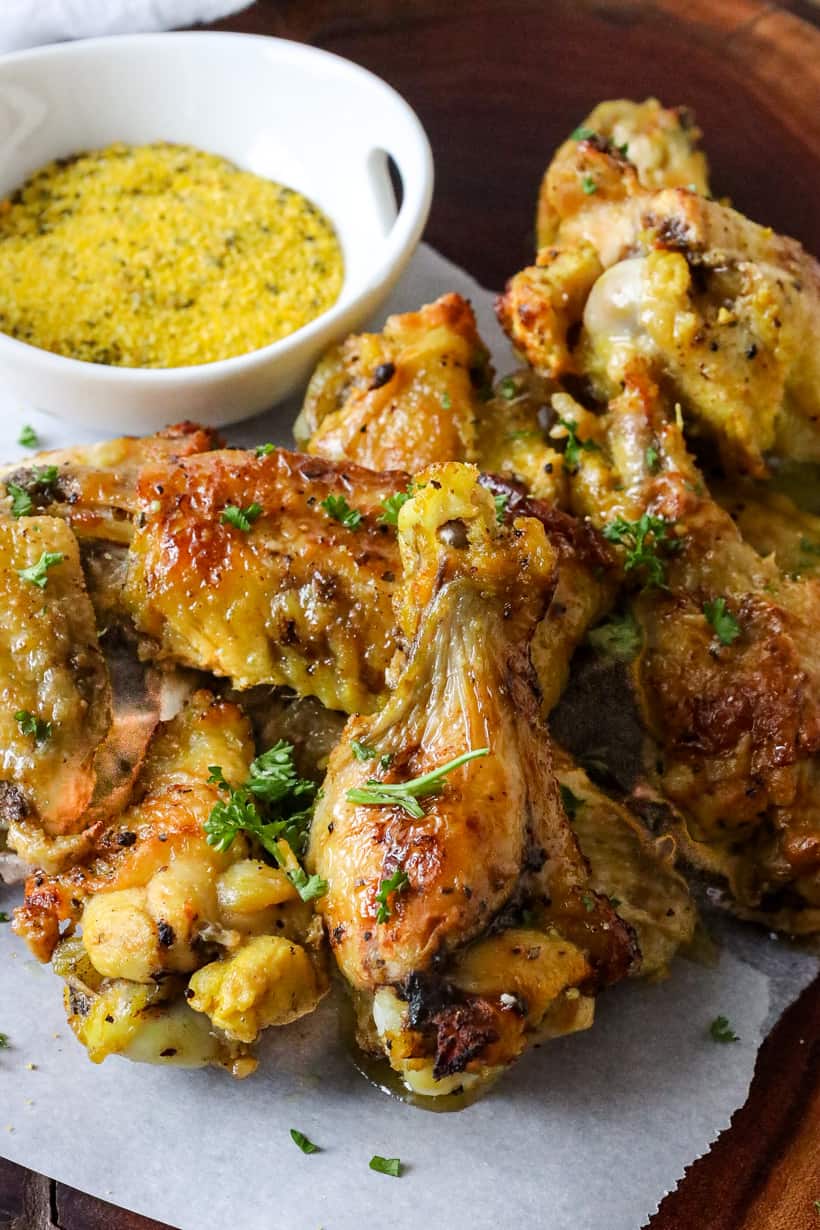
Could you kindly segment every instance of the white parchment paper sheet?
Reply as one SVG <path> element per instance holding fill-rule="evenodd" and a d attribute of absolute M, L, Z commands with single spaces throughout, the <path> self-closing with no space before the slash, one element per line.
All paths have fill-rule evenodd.
<path fill-rule="evenodd" d="M 64 1022 L 59 981 L 31 958 L 8 926 L 0 926 L 0 1028 L 11 1042 L 0 1054 L 0 1153 L 70 1184 L 186 1230 L 358 1230 L 367 1225 L 389 1224 L 392 1230 L 502 1230 L 514 1226 L 569 1230 L 638 1230 L 695 1157 L 703 1152 L 746 1097 L 758 1047 L 779 1012 L 815 974 L 817 961 L 760 931 L 709 917 L 721 954 L 714 967 L 678 961 L 664 984 L 620 986 L 600 998 L 593 1030 L 551 1043 L 525 1057 L 484 1101 L 457 1114 L 428 1114 L 388 1098 L 367 1084 L 352 1065 L 332 1000 L 306 1021 L 266 1035 L 260 1070 L 246 1082 L 235 1082 L 221 1072 L 187 1072 L 134 1065 L 115 1058 L 93 1067 Z M 452 288 L 470 296 L 500 372 L 511 366 L 510 353 L 493 320 L 491 295 L 432 250 L 422 245 L 385 311 L 409 310 Z M 35 426 L 46 448 L 95 437 L 24 407 L 3 402 L 0 394 L 0 457 L 23 455 L 15 441 L 24 422 Z M 232 443 L 287 442 L 295 408 L 286 406 L 226 432 Z M 726 1014 L 741 1037 L 738 1043 L 719 1045 L 708 1037 L 709 1022 Z M 398 1180 L 369 1171 L 373 1153 L 401 1157 L 406 1171 Z M 297 1127 L 323 1148 L 321 1153 L 304 1157 L 289 1140 L 288 1128 Z M 17 894 L 0 889 L 0 909 L 11 910 Z"/>

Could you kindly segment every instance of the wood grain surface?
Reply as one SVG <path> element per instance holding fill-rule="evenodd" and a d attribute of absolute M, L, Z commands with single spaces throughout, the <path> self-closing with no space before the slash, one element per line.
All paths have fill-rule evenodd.
<path fill-rule="evenodd" d="M 716 189 L 757 219 L 795 236 L 816 253 L 820 248 L 820 10 L 814 0 L 777 4 L 756 0 L 553 0 L 527 3 L 513 0 L 290 0 L 260 0 L 242 13 L 211 27 L 305 39 L 373 69 L 402 92 L 425 123 L 434 150 L 437 181 L 427 240 L 491 287 L 499 287 L 532 253 L 532 220 L 537 184 L 552 150 L 595 102 L 606 97 L 659 95 L 666 103 L 693 105 L 706 138 Z M 760 1052 L 749 1098 L 708 1154 L 692 1165 L 648 1225 L 648 1230 L 820 1230 L 820 1079 L 820 978 L 783 1015 Z M 164 1230 L 154 1223 L 0 1159 L 0 1230 Z"/>

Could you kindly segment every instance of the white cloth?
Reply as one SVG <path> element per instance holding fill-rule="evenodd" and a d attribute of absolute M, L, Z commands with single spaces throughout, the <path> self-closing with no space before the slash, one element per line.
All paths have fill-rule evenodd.
<path fill-rule="evenodd" d="M 252 0 L 0 0 L 0 54 L 48 43 L 93 36 L 154 31 L 190 26 L 197 23 L 213 21 L 247 7 Z"/>

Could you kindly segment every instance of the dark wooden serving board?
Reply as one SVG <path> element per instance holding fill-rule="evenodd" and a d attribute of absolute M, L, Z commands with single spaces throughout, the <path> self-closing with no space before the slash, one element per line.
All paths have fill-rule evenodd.
<path fill-rule="evenodd" d="M 820 8 L 811 0 L 777 4 L 756 0 L 554 0 L 337 0 L 259 0 L 244 12 L 213 27 L 308 40 L 369 67 L 399 89 L 422 117 L 434 149 L 437 181 L 427 240 L 493 288 L 532 257 L 532 212 L 539 179 L 552 150 L 596 101 L 609 97 L 657 95 L 667 102 L 693 105 L 705 134 L 716 188 L 757 219 L 794 236 L 820 254 Z M 649 1224 L 652 1230 L 820 1230 L 820 1091 L 820 986 L 818 979 L 785 1014 L 761 1050 L 749 1099 L 706 1157 L 695 1163 Z M 159 1225 L 0 1160 L 0 1230 L 163 1230 Z"/>

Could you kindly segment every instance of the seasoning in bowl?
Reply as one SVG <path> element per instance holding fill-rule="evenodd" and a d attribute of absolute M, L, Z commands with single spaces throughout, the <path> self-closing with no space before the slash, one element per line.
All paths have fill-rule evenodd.
<path fill-rule="evenodd" d="M 0 205 L 0 331 L 38 347 L 76 359 L 124 367 L 165 368 L 205 363 L 247 353 L 287 336 L 330 308 L 341 292 L 344 270 L 340 244 L 330 220 L 309 200 L 294 190 L 238 168 L 224 158 L 182 145 L 157 143 L 138 147 L 121 144 L 57 160 L 42 168 Z"/>

